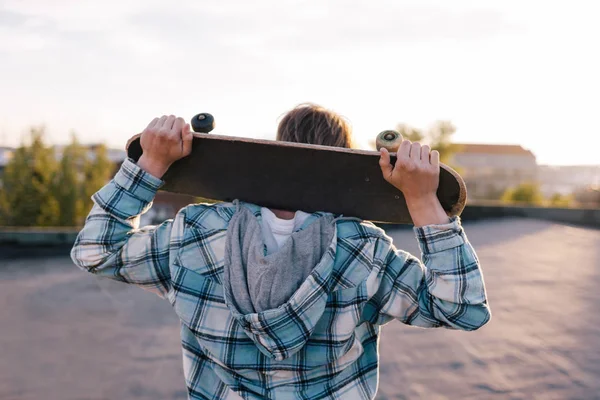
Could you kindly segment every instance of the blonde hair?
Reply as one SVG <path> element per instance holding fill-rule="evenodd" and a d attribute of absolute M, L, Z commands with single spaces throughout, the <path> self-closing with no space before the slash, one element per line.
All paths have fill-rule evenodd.
<path fill-rule="evenodd" d="M 279 124 L 277 132 L 277 140 L 281 141 L 312 144 L 336 147 L 352 148 L 353 144 L 351 128 L 350 124 L 341 115 L 315 104 L 308 103 L 299 105 L 285 114 Z"/>

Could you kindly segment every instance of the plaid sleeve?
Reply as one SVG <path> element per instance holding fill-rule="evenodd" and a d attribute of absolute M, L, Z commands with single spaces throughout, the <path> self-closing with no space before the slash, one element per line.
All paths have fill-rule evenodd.
<path fill-rule="evenodd" d="M 380 261 L 382 267 L 378 274 L 376 288 L 372 287 L 372 296 L 369 301 L 371 313 L 369 319 L 378 324 L 384 324 L 395 318 L 406 324 L 422 327 L 443 327 L 470 331 L 477 329 L 489 321 L 491 316 L 487 301 L 485 286 L 478 259 L 464 232 L 458 217 L 454 217 L 448 224 L 427 226 L 414 229 L 422 254 L 422 261 L 408 253 L 395 249 L 393 245 L 382 246 Z"/>
<path fill-rule="evenodd" d="M 150 208 L 156 192 L 163 182 L 139 168 L 132 160 L 127 159 L 112 180 L 92 197 L 95 204 L 87 218 L 84 226 L 77 238 L 71 252 L 71 258 L 78 267 L 100 276 L 137 285 L 164 297 L 170 288 L 169 260 L 169 244 L 172 227 L 172 220 L 167 221 L 157 226 L 150 226 L 139 229 L 139 217 Z"/>

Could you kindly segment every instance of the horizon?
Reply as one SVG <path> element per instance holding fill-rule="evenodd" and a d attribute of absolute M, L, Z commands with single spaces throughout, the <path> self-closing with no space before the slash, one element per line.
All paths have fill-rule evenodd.
<path fill-rule="evenodd" d="M 600 91 L 600 60 L 593 53 L 600 30 L 588 3 L 575 1 L 566 6 L 517 1 L 500 1 L 473 6 L 470 2 L 406 1 L 379 0 L 365 5 L 357 1 L 287 1 L 261 0 L 255 3 L 207 1 L 200 5 L 188 0 L 173 8 L 156 0 L 84 1 L 0 0 L 0 54 L 5 61 L 0 66 L 0 84 L 5 89 L 0 97 L 0 146 L 17 147 L 31 126 L 47 126 L 47 143 L 66 144 L 74 130 L 82 143 L 103 142 L 111 148 L 123 148 L 130 137 L 140 132 L 155 115 L 175 114 L 188 119 L 198 112 L 211 112 L 216 118 L 215 134 L 272 139 L 281 114 L 303 102 L 315 102 L 340 113 L 350 120 L 361 149 L 382 130 L 395 128 L 400 122 L 424 130 L 438 120 L 450 120 L 457 128 L 453 143 L 516 144 L 533 152 L 541 165 L 598 165 L 594 99 Z"/>
<path fill-rule="evenodd" d="M 536 167 L 563 167 L 567 168 L 571 167 L 592 168 L 600 168 L 600 163 L 592 164 L 544 164 L 539 162 L 534 152 L 532 152 L 536 160 Z M 519 146 L 526 151 L 531 151 L 531 150 L 517 143 L 504 143 L 500 144 L 490 143 L 475 143 L 451 142 L 454 144 L 459 146 L 464 145 L 486 145 L 515 146 Z M 115 151 L 120 151 L 126 154 L 126 149 L 107 145 L 105 142 L 79 142 L 79 144 L 85 147 L 88 147 L 100 145 L 106 145 L 108 150 Z M 52 148 L 59 147 L 66 147 L 69 143 L 47 143 L 45 144 Z M 19 146 L 6 146 L 0 143 L 0 149 L 9 149 L 14 150 Z M 276 141 L 276 138 L 269 138 L 265 136 L 261 136 L 259 139 Z M 366 148 L 361 148 L 358 150 L 369 150 L 376 151 L 371 147 Z"/>

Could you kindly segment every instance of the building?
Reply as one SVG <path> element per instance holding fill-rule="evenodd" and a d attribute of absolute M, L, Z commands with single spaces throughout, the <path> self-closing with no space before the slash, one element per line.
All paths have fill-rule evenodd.
<path fill-rule="evenodd" d="M 563 166 L 541 165 L 538 168 L 538 183 L 543 194 L 547 197 L 557 194 L 566 195 L 589 188 L 596 188 L 600 187 L 600 165 Z"/>
<path fill-rule="evenodd" d="M 537 164 L 535 154 L 519 145 L 472 144 L 471 143 L 457 144 L 457 150 L 453 155 L 450 164 L 458 169 L 467 184 L 469 199 L 498 199 L 508 189 L 523 183 L 536 182 L 537 178 Z"/>

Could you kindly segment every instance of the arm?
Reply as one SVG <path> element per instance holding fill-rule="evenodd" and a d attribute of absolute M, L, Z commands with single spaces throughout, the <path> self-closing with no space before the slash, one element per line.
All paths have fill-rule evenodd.
<path fill-rule="evenodd" d="M 78 236 L 71 252 L 71 258 L 77 266 L 95 274 L 117 280 L 138 285 L 159 295 L 164 297 L 170 288 L 169 262 L 169 244 L 174 221 L 167 221 L 160 225 L 139 229 L 139 216 L 149 209 L 156 192 L 162 184 L 160 178 L 175 159 L 184 157 L 191 152 L 191 134 L 182 119 L 165 116 L 161 119 L 155 118 L 142 134 L 141 141 L 144 153 L 137 165 L 130 160 L 126 160 L 112 181 L 93 196 L 94 205 L 86 220 L 84 227 Z"/>
<path fill-rule="evenodd" d="M 458 217 L 454 217 L 450 222 L 440 225 L 431 225 L 414 228 L 421 250 L 423 262 L 408 253 L 395 249 L 388 240 L 379 239 L 374 263 L 382 265 L 368 286 L 369 298 L 367 319 L 376 324 L 384 324 L 395 318 L 406 324 L 421 327 L 443 327 L 470 331 L 475 330 L 487 323 L 491 316 L 487 301 L 485 286 L 478 259 L 462 228 Z"/>
<path fill-rule="evenodd" d="M 82 230 L 78 235 L 71 253 L 71 258 L 78 267 L 103 277 L 138 285 L 163 297 L 169 291 L 170 281 L 168 265 L 169 253 L 169 243 L 173 221 L 167 221 L 158 226 L 139 229 L 139 217 L 150 208 L 155 194 L 162 182 L 141 169 L 130 160 L 126 160 L 112 181 L 92 196 L 94 205 Z"/>
<path fill-rule="evenodd" d="M 405 140 L 398 148 L 396 165 L 391 166 L 388 151 L 382 148 L 380 164 L 384 178 L 404 193 L 408 209 L 415 225 L 414 229 L 420 246 L 423 262 L 410 254 L 397 250 L 389 243 L 380 247 L 375 260 L 382 267 L 373 278 L 369 287 L 371 313 L 368 318 L 375 323 L 384 323 L 395 317 L 407 324 L 425 327 L 443 326 L 456 329 L 473 330 L 485 324 L 491 316 L 487 301 L 485 287 L 478 259 L 462 228 L 459 217 L 449 219 L 436 196 L 439 179 L 439 153 L 425 146 Z"/>

